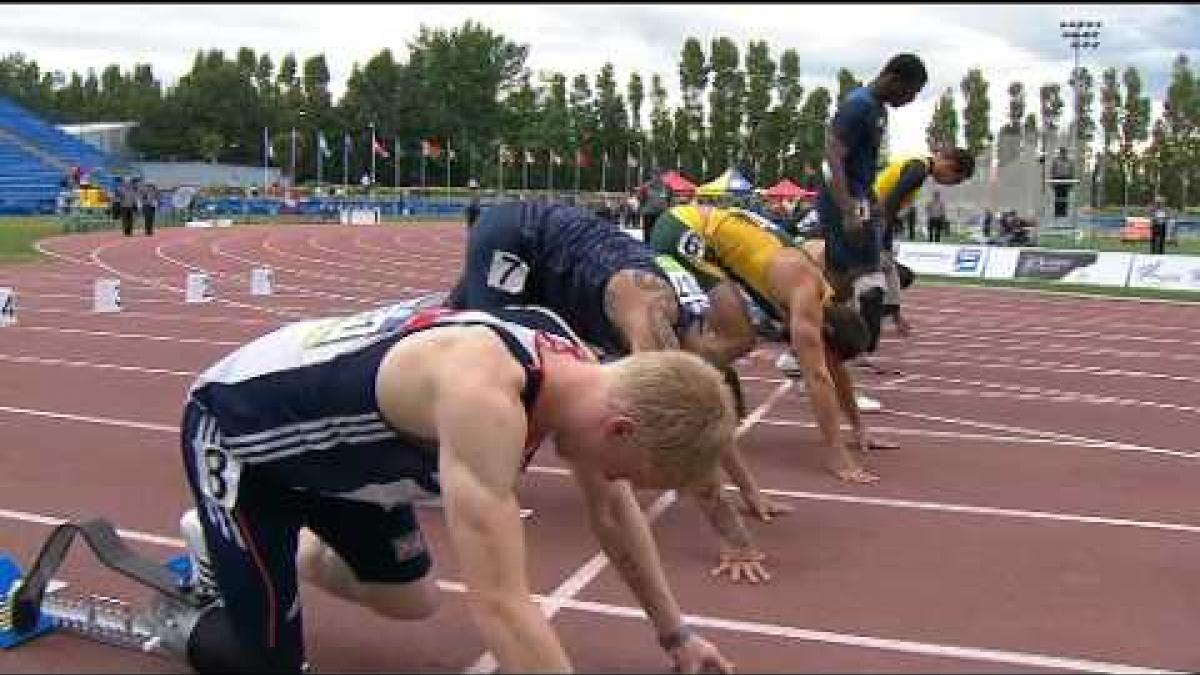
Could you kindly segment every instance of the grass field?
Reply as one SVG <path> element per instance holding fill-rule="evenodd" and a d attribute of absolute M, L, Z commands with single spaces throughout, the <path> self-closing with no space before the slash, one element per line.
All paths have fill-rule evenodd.
<path fill-rule="evenodd" d="M 0 262 L 26 262 L 39 259 L 40 255 L 33 247 L 34 242 L 44 237 L 60 234 L 62 230 L 61 220 L 54 216 L 32 217 L 10 217 L 0 218 Z"/>

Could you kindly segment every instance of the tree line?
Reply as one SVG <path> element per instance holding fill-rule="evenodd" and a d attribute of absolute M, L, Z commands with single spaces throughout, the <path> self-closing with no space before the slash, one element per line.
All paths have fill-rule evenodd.
<path fill-rule="evenodd" d="M 316 179 L 319 130 L 329 143 L 322 160 L 324 182 L 354 181 L 372 165 L 371 133 L 382 147 L 373 158 L 379 183 L 463 185 L 470 176 L 492 186 L 502 177 L 507 186 L 623 189 L 651 168 L 671 168 L 703 180 L 734 164 L 761 186 L 786 176 L 808 187 L 816 181 L 829 120 L 839 100 L 865 80 L 844 67 L 836 75 L 837 92 L 821 86 L 805 91 L 798 52 L 788 48 L 775 57 L 766 41 L 750 41 L 744 50 L 724 36 L 706 45 L 692 36 L 683 41 L 677 71 L 681 105 L 669 106 L 665 75 L 652 73 L 647 82 L 638 71 L 619 83 L 610 62 L 595 74 L 533 73 L 526 64 L 530 48 L 471 20 L 455 28 L 424 27 L 399 55 L 386 48 L 352 69 L 343 96 L 334 101 L 326 55 L 272 57 L 244 46 L 231 56 L 219 50 L 197 52 L 190 71 L 165 88 L 149 64 L 66 73 L 44 70 L 20 52 L 0 57 L 0 92 L 59 123 L 137 121 L 129 139 L 136 156 L 149 160 L 203 160 L 262 165 L 265 127 L 276 165 L 289 172 L 294 128 L 298 182 Z M 1078 129 L 1095 167 L 1095 198 L 1098 204 L 1147 203 L 1159 193 L 1175 206 L 1198 201 L 1190 187 L 1200 164 L 1200 94 L 1187 56 L 1176 57 L 1162 115 L 1152 121 L 1150 101 L 1137 68 L 1105 68 L 1100 74 L 1098 120 L 1096 114 L 1097 82 L 1088 68 L 1074 70 L 1067 87 L 1047 82 L 1033 95 L 1019 81 L 1008 84 L 1007 121 L 994 133 L 990 126 L 989 82 L 978 68 L 970 69 L 960 82 L 961 115 L 953 88 L 941 93 L 926 131 L 928 145 L 957 144 L 983 155 L 1005 134 L 1018 138 L 1018 146 L 1044 148 Z M 343 142 L 348 136 L 351 150 L 343 166 Z"/>

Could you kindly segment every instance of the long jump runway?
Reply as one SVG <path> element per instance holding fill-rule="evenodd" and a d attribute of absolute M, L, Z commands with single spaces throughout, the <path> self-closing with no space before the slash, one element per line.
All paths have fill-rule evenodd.
<path fill-rule="evenodd" d="M 906 341 L 887 336 L 876 361 L 895 374 L 858 374 L 863 390 L 885 402 L 887 411 L 867 418 L 878 436 L 901 443 L 901 449 L 871 452 L 866 460 L 883 478 L 872 486 L 845 486 L 821 470 L 819 437 L 801 383 L 783 378 L 772 365 L 779 346 L 765 346 L 740 365 L 753 413 L 740 441 L 765 488 L 796 511 L 769 524 L 751 522 L 775 578 L 762 586 L 736 585 L 709 576 L 718 545 L 694 505 L 671 492 L 642 494 L 673 587 L 689 619 L 745 672 L 1200 672 L 1200 512 L 1197 508 L 1200 441 L 1200 305 L 1137 302 L 922 284 L 906 297 L 915 335 Z M 242 227 L 225 230 L 164 229 L 151 238 L 102 233 L 44 240 L 48 262 L 0 267 L 0 285 L 17 289 L 18 325 L 0 329 L 0 548 L 27 563 L 59 519 L 106 516 L 120 526 L 133 547 L 161 560 L 182 552 L 176 520 L 189 503 L 180 464 L 177 429 L 186 390 L 197 373 L 242 342 L 298 318 L 345 313 L 450 287 L 459 272 L 464 233 L 460 225 Z M 531 584 L 579 670 L 665 672 L 670 665 L 644 618 L 586 530 L 581 498 L 549 448 L 543 448 L 522 483 L 521 501 L 536 512 L 526 524 Z M 388 622 L 306 586 L 303 595 L 309 655 L 318 671 L 488 672 L 493 667 L 471 621 L 439 510 L 420 510 L 446 597 L 440 614 L 422 623 Z M 177 664 L 59 634 L 0 655 L 2 672 L 187 672 Z M 78 589 L 139 600 L 146 593 L 104 569 L 80 545 L 59 574 Z M 92 283 L 102 277 L 121 278 L 124 312 L 93 314 Z M 184 275 L 203 269 L 215 280 L 216 300 L 205 304 L 184 304 Z M 274 268 L 275 295 L 249 295 L 249 270 L 262 264 Z"/>

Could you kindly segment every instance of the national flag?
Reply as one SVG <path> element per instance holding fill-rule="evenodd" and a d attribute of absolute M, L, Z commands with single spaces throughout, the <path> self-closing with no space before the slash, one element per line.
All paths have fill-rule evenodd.
<path fill-rule="evenodd" d="M 436 158 L 440 156 L 442 152 L 442 148 L 437 139 L 421 140 L 421 142 L 421 149 L 423 157 L 429 157 Z"/>
<path fill-rule="evenodd" d="M 591 158 L 584 148 L 579 148 L 576 153 L 576 165 L 581 168 L 586 168 L 591 166 Z"/>
<path fill-rule="evenodd" d="M 524 159 L 526 164 L 530 164 L 535 162 L 534 156 L 530 150 L 526 150 L 524 154 Z"/>
<path fill-rule="evenodd" d="M 499 145 L 499 157 L 502 164 L 508 164 L 512 162 L 513 158 L 512 152 L 510 148 L 503 144 Z"/>
<path fill-rule="evenodd" d="M 638 160 L 634 155 L 630 154 L 627 157 L 627 161 L 628 167 L 633 168 L 638 167 Z"/>
<path fill-rule="evenodd" d="M 317 138 L 318 148 L 322 156 L 329 157 L 331 152 L 323 132 L 318 131 Z"/>
<path fill-rule="evenodd" d="M 563 162 L 563 158 L 552 151 L 549 151 L 550 159 L 553 164 L 557 166 L 561 166 Z"/>
<path fill-rule="evenodd" d="M 375 154 L 385 159 L 391 156 L 383 145 L 379 143 L 378 139 L 372 136 L 372 149 Z"/>

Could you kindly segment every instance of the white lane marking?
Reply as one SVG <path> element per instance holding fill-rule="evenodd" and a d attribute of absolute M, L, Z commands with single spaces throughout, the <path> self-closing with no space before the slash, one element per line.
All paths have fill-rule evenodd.
<path fill-rule="evenodd" d="M 697 615 L 688 613 L 684 619 L 694 626 L 737 633 L 781 638 L 798 641 L 822 643 L 944 658 L 951 658 L 1022 666 L 1097 673 L 1126 673 L 1130 675 L 1172 675 L 1183 672 L 1117 663 L 1033 653 L 932 643 L 859 635 Z M 566 609 L 600 615 L 644 620 L 646 616 L 642 609 L 574 599 L 532 595 L 532 599 L 544 606 L 553 606 L 557 612 Z M 183 540 L 126 529 L 118 529 L 120 536 L 133 540 L 180 550 L 186 548 Z M 62 524 L 63 519 L 0 508 L 0 518 L 50 526 Z M 437 580 L 442 591 L 464 593 L 467 589 L 464 583 L 448 580 Z"/>

